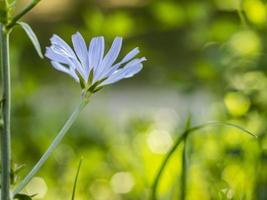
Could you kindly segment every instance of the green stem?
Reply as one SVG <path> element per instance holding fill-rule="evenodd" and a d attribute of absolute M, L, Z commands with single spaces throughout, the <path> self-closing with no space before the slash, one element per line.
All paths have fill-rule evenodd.
<path fill-rule="evenodd" d="M 182 164 L 181 181 L 181 194 L 180 198 L 181 200 L 185 200 L 186 196 L 186 188 L 187 172 L 187 161 L 186 152 L 187 134 L 184 138 L 184 144 L 182 152 Z M 189 115 L 186 122 L 185 131 L 189 130 L 191 125 L 191 115 Z"/>
<path fill-rule="evenodd" d="M 1 53 L 1 58 L 2 80 L 3 90 L 2 105 L 3 127 L 1 134 L 1 160 L 2 164 L 1 181 L 2 186 L 1 189 L 1 199 L 4 200 L 9 200 L 10 198 L 9 191 L 10 185 L 10 161 L 11 153 L 10 148 L 11 150 L 10 131 L 10 120 L 11 100 L 10 77 L 9 51 L 9 34 L 5 29 L 4 25 L 0 25 L 1 31 L 0 29 Z"/>
<path fill-rule="evenodd" d="M 187 172 L 187 165 L 186 150 L 186 145 L 187 137 L 184 138 L 184 143 L 182 155 L 182 166 L 181 181 L 181 198 L 179 199 L 184 200 L 186 199 L 186 188 Z"/>
<path fill-rule="evenodd" d="M 190 128 L 185 130 L 176 140 L 174 144 L 167 154 L 166 155 L 162 162 L 160 167 L 155 177 L 154 181 L 152 185 L 151 191 L 151 195 L 150 199 L 153 200 L 157 200 L 157 198 L 156 194 L 159 182 L 162 174 L 169 160 L 173 154 L 180 144 L 188 135 L 189 134 L 197 130 L 204 128 L 208 126 L 220 125 L 229 126 L 240 130 L 247 134 L 248 134 L 257 138 L 258 137 L 249 131 L 237 125 L 225 122 L 210 122 L 208 123 Z"/>
<path fill-rule="evenodd" d="M 9 29 L 13 27 L 19 20 L 33 8 L 42 0 L 32 0 L 26 7 L 11 19 L 11 20 L 7 25 L 7 29 Z"/>
<path fill-rule="evenodd" d="M 83 109 L 88 103 L 89 99 L 89 97 L 84 97 L 77 108 L 74 111 L 64 125 L 60 131 L 50 145 L 46 151 L 42 156 L 40 159 L 32 169 L 27 175 L 19 184 L 15 189 L 12 195 L 14 196 L 20 192 L 29 182 L 40 169 L 52 153 L 58 145 L 62 140 L 65 135 L 72 125 L 79 115 Z"/>

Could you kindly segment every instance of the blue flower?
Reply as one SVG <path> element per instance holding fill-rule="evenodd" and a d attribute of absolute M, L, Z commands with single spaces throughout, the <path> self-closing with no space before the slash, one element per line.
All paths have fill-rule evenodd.
<path fill-rule="evenodd" d="M 53 35 L 51 39 L 51 46 L 46 48 L 46 55 L 51 61 L 52 66 L 56 69 L 69 75 L 81 84 L 82 88 L 88 91 L 95 92 L 106 85 L 114 83 L 122 79 L 131 77 L 138 73 L 143 68 L 142 62 L 146 60 L 146 57 L 138 58 L 134 58 L 139 52 L 138 48 L 135 48 L 128 53 L 120 62 L 115 63 L 116 60 L 120 52 L 122 44 L 122 37 L 117 37 L 115 38 L 111 47 L 105 56 L 104 53 L 104 37 L 94 37 L 91 41 L 88 48 L 81 34 L 78 32 L 72 36 L 73 49 L 62 39 L 58 35 Z"/>

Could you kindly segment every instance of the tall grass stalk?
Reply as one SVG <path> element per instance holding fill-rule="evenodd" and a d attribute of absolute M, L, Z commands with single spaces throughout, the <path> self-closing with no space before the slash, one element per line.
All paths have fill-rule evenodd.
<path fill-rule="evenodd" d="M 0 29 L 1 52 L 1 58 L 2 80 L 2 85 L 3 89 L 2 100 L 2 108 L 3 126 L 1 132 L 1 162 L 2 166 L 1 177 L 1 200 L 10 200 L 9 190 L 10 192 L 10 173 L 11 169 L 10 168 L 11 152 L 10 129 L 10 123 L 11 101 L 11 96 L 10 77 L 10 73 L 9 50 L 9 32 L 5 28 L 5 26 L 1 24 L 0 26 L 1 30 Z"/>

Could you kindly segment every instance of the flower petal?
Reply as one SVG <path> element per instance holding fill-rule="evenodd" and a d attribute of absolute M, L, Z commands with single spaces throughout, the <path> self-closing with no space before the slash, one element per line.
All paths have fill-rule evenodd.
<path fill-rule="evenodd" d="M 86 44 L 82 36 L 78 31 L 76 34 L 72 35 L 72 41 L 75 52 L 81 63 L 84 70 L 85 71 L 89 73 L 88 71 L 89 71 L 88 55 L 87 51 L 88 52 Z"/>
<path fill-rule="evenodd" d="M 104 37 L 100 36 L 102 37 L 96 37 L 91 40 L 89 47 L 89 65 L 90 67 L 89 72 L 92 69 L 97 69 L 103 58 L 104 52 Z"/>
<path fill-rule="evenodd" d="M 132 59 L 133 58 L 140 52 L 138 47 L 135 48 L 128 53 L 122 60 L 120 63 L 125 63 Z"/>
<path fill-rule="evenodd" d="M 77 70 L 81 75 L 84 79 L 85 80 L 87 80 L 84 68 L 82 66 L 77 57 L 73 58 L 71 58 L 61 55 L 63 54 L 58 54 L 58 53 L 54 51 L 55 50 L 47 46 L 46 55 L 45 53 L 46 57 L 47 57 L 53 61 L 63 64 L 68 65 L 71 69 L 73 71 Z"/>
<path fill-rule="evenodd" d="M 70 64 L 69 63 L 68 59 L 60 54 L 55 53 L 50 47 L 47 47 L 46 50 L 45 56 L 51 60 L 62 63 L 66 64 Z"/>
<path fill-rule="evenodd" d="M 123 64 L 127 62 L 137 55 L 139 53 L 139 49 L 137 48 L 135 48 L 129 52 L 120 62 L 114 65 L 108 69 L 107 69 L 100 74 L 98 75 L 100 76 L 95 78 L 98 80 L 100 80 L 111 75 L 113 73 Z"/>
<path fill-rule="evenodd" d="M 51 47 L 55 52 L 64 56 L 75 58 L 76 56 L 74 52 L 70 46 L 62 39 L 57 35 L 54 34 L 50 40 L 51 40 L 52 45 Z"/>
<path fill-rule="evenodd" d="M 93 82 L 94 83 L 98 80 L 102 73 L 106 71 L 106 70 L 110 68 L 117 58 L 120 52 L 122 44 L 122 38 L 120 37 L 116 37 L 114 40 L 110 49 L 106 55 L 98 68 L 96 69 L 95 70 Z"/>
<path fill-rule="evenodd" d="M 72 77 L 77 81 L 79 81 L 79 80 L 78 76 L 77 76 L 72 68 L 68 68 L 61 64 L 57 62 L 51 61 L 52 66 L 57 70 L 65 73 L 70 75 Z"/>
<path fill-rule="evenodd" d="M 143 58 L 137 59 L 135 59 L 127 64 L 125 67 L 116 71 L 99 85 L 102 86 L 114 83 L 121 80 L 121 79 L 125 78 L 129 78 L 133 76 L 139 72 L 142 69 L 143 65 L 142 66 L 141 62 L 147 60 L 144 57 Z"/>
<path fill-rule="evenodd" d="M 139 72 L 140 72 L 143 67 L 143 66 L 140 62 L 140 64 L 132 66 L 129 68 L 125 69 L 121 69 L 119 70 L 107 79 L 100 84 L 99 86 L 102 86 L 114 83 L 119 81 L 125 78 L 129 78 L 133 76 Z"/>

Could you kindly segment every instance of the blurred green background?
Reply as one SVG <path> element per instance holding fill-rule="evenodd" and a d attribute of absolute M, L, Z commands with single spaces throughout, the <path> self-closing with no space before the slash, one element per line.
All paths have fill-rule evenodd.
<path fill-rule="evenodd" d="M 139 46 L 142 54 L 148 58 L 141 73 L 134 77 L 105 88 L 95 95 L 57 150 L 24 191 L 30 194 L 39 194 L 33 199 L 62 200 L 70 199 L 74 180 L 79 160 L 83 157 L 77 191 L 77 200 L 143 200 L 148 199 L 152 182 L 162 160 L 184 128 L 187 116 L 191 114 L 193 126 L 213 120 L 227 121 L 240 125 L 258 135 L 258 139 L 253 138 L 233 128 L 216 126 L 196 132 L 189 137 L 187 143 L 187 176 L 186 199 L 193 200 L 226 199 L 267 200 L 267 78 L 266 73 L 267 1 L 263 0 L 135 0 L 42 0 L 40 4 L 23 19 L 33 27 L 44 51 L 49 44 L 49 39 L 55 32 L 70 43 L 72 34 L 79 30 L 89 43 L 92 36 L 103 35 L 106 39 L 106 46 L 110 45 L 114 36 L 124 36 L 124 45 L 122 55 L 134 47 Z M 40 157 L 79 101 L 81 89 L 70 77 L 53 70 L 47 58 L 41 61 L 23 30 L 18 27 L 11 34 L 12 94 L 12 136 L 13 160 L 14 164 L 25 164 L 25 168 L 19 174 L 21 178 L 27 173 Z M 160 200 L 170 200 L 179 199 L 180 191 L 182 144 L 169 163 L 160 182 L 158 194 Z M 28 1 L 17 0 L 17 8 L 23 7 Z"/>

